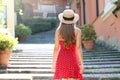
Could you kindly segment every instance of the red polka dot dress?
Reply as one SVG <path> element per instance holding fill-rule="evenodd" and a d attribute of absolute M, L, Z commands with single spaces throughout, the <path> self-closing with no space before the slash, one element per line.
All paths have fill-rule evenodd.
<path fill-rule="evenodd" d="M 60 40 L 59 45 L 60 43 L 60 48 L 56 63 L 56 68 L 54 76 L 54 80 L 61 80 L 63 78 L 74 78 L 78 80 L 83 80 L 82 74 L 80 74 L 80 68 L 78 58 L 76 53 L 75 44 L 72 44 L 69 48 L 65 48 L 62 40 L 61 42 Z"/>

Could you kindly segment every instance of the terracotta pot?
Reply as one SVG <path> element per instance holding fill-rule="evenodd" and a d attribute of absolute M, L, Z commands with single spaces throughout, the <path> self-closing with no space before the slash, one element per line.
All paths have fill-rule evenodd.
<path fill-rule="evenodd" d="M 8 64 L 11 53 L 11 51 L 7 50 L 9 51 L 0 51 L 0 65 L 2 65 L 7 66 Z"/>
<path fill-rule="evenodd" d="M 19 41 L 21 42 L 25 42 L 26 40 L 26 38 L 24 37 L 19 37 Z"/>
<path fill-rule="evenodd" d="M 94 40 L 90 40 L 92 41 L 83 41 L 83 45 L 86 50 L 88 51 L 93 50 L 94 46 Z"/>

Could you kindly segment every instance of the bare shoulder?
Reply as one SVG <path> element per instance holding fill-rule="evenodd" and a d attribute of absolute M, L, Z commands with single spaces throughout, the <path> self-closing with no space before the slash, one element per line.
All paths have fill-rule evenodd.
<path fill-rule="evenodd" d="M 79 28 L 75 27 L 75 33 L 77 34 L 81 34 L 81 30 Z"/>
<path fill-rule="evenodd" d="M 57 28 L 55 33 L 58 34 L 59 32 L 59 28 Z"/>

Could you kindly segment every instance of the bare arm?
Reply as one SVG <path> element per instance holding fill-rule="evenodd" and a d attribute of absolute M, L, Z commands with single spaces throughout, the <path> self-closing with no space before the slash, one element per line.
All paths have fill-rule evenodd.
<path fill-rule="evenodd" d="M 56 59 L 58 55 L 59 45 L 59 41 L 58 34 L 58 30 L 56 30 L 55 37 L 55 42 L 53 55 L 53 65 L 55 65 Z"/>
<path fill-rule="evenodd" d="M 76 32 L 76 51 L 77 51 L 80 64 L 83 65 L 84 64 L 83 59 L 82 47 L 81 42 L 81 30 L 77 29 Z"/>

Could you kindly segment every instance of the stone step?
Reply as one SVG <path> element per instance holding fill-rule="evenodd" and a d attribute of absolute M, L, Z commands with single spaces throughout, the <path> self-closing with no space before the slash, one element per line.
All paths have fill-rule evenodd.
<path fill-rule="evenodd" d="M 96 57 L 90 56 L 92 57 L 82 57 L 85 59 L 83 60 L 88 59 L 100 59 L 113 58 L 120 58 L 120 56 L 94 56 Z"/>
<path fill-rule="evenodd" d="M 43 53 L 47 54 L 45 53 L 49 54 L 53 54 L 53 51 L 52 50 L 48 50 L 48 48 L 46 51 L 46 49 L 42 51 L 39 51 L 35 52 L 37 51 L 33 52 L 13 52 L 12 55 L 17 54 L 15 55 L 24 54 L 22 55 L 27 54 L 33 54 L 31 55 L 36 54 L 45 54 Z M 106 54 L 111 55 L 116 55 L 120 54 L 120 52 L 116 53 L 108 52 L 83 52 L 84 55 L 86 55 L 96 54 L 101 55 L 108 55 Z"/>
<path fill-rule="evenodd" d="M 27 56 L 11 56 L 11 59 L 18 59 L 29 58 L 27 59 L 32 58 L 36 58 L 40 59 L 38 58 L 45 59 L 52 59 L 54 57 L 52 56 L 47 55 L 49 56 L 46 55 L 45 57 L 45 55 L 43 56 L 37 55 L 39 56 L 35 55 L 37 56 L 29 56 L 25 55 Z M 120 56 L 116 55 L 112 56 L 113 55 L 109 56 L 93 56 L 95 57 L 91 56 L 83 56 L 84 60 L 89 59 L 101 59 L 99 60 L 104 59 L 110 59 L 119 58 L 120 60 Z"/>
<path fill-rule="evenodd" d="M 116 58 L 120 58 L 120 56 L 114 55 L 116 56 L 97 56 L 85 57 L 85 56 L 82 58 L 87 59 L 105 59 Z M 41 58 L 46 59 L 47 58 L 51 59 L 52 57 L 53 56 L 49 57 L 45 56 L 38 57 L 40 56 L 34 57 L 12 57 L 11 55 L 11 59 L 15 59 L 18 58 L 16 59 L 27 58 Z"/>
<path fill-rule="evenodd" d="M 29 57 L 25 56 L 27 57 L 12 57 L 9 59 L 52 59 L 52 57 L 38 57 L 40 56 L 36 57 Z"/>
<path fill-rule="evenodd" d="M 16 54 L 10 56 L 13 57 L 28 57 L 26 56 L 31 57 L 43 57 L 41 56 L 46 57 L 52 57 L 53 55 L 54 54 L 49 54 L 45 53 L 47 54 L 18 54 L 14 55 Z M 116 55 L 118 54 L 114 55 L 110 54 L 106 54 L 102 55 L 101 53 L 101 55 L 97 54 L 87 54 L 85 55 L 83 54 L 84 57 L 91 57 L 89 56 L 94 57 L 96 57 L 101 56 L 99 57 L 104 56 L 119 56 L 120 54 Z"/>
<path fill-rule="evenodd" d="M 13 57 L 18 57 L 16 56 L 21 57 L 27 57 L 25 56 L 32 57 L 48 57 L 46 56 L 51 57 L 53 56 L 53 54 L 49 54 L 44 52 L 44 54 L 38 53 L 40 54 L 37 53 L 36 55 L 35 53 L 33 54 L 34 53 L 30 54 L 23 53 L 25 54 L 21 53 L 23 54 L 19 53 L 21 54 L 15 54 L 15 53 L 10 56 Z M 85 56 L 85 54 L 82 56 L 87 57 L 102 57 L 100 56 L 107 57 L 119 57 L 120 54 L 113 54 L 115 55 L 109 54 L 86 54 Z"/>
<path fill-rule="evenodd" d="M 84 62 L 96 62 L 105 61 L 103 62 L 108 61 L 120 61 L 120 58 L 113 58 L 105 59 L 107 58 L 103 59 L 85 59 Z M 38 59 L 36 58 L 41 59 L 50 59 L 50 63 L 52 58 L 53 57 L 14 57 L 16 58 L 12 57 L 14 58 L 11 57 L 11 59 L 17 59 L 15 58 L 20 59 L 24 58 L 23 59 L 25 58 L 26 59 L 29 58 L 27 59 L 31 58 L 34 59 L 34 58 Z M 14 62 L 12 61 L 10 62 L 13 62 L 14 64 L 15 60 Z M 35 61 L 38 62 L 40 61 Z M 16 62 L 18 62 L 17 60 Z M 22 60 L 21 62 L 23 62 Z"/>
<path fill-rule="evenodd" d="M 31 73 L 29 74 L 34 73 L 41 73 L 39 74 L 44 73 L 52 73 L 51 69 L 32 69 L 34 68 L 28 69 L 24 69 L 20 68 L 22 69 L 18 68 L 20 69 L 15 68 L 13 69 L 7 69 L 6 71 L 9 73 Z M 85 73 L 89 73 L 93 74 L 94 73 L 99 73 L 97 74 L 102 73 L 120 73 L 120 68 L 104 68 L 102 69 L 85 69 Z"/>
<path fill-rule="evenodd" d="M 111 54 L 86 54 L 82 55 L 85 57 L 94 56 L 94 57 L 99 56 L 119 56 L 120 54 L 113 54 L 115 55 Z"/>
<path fill-rule="evenodd" d="M 19 59 L 9 59 L 9 61 L 43 61 L 52 62 L 52 59 L 38 59 L 34 58 L 28 59 L 21 59 L 17 58 Z"/>
<path fill-rule="evenodd" d="M 109 61 L 102 62 L 104 61 L 100 62 L 84 62 L 85 65 L 89 65 L 98 64 L 102 65 L 100 64 L 114 64 L 112 65 L 116 64 L 120 64 L 120 61 L 111 61 L 113 62 Z"/>
<path fill-rule="evenodd" d="M 33 73 L 37 74 L 46 73 L 53 73 L 51 69 L 32 69 L 34 68 L 28 69 L 17 69 L 13 68 L 15 69 L 8 69 L 6 70 L 8 74 L 9 73 L 26 73 L 30 74 Z"/>
<path fill-rule="evenodd" d="M 33 68 L 38 69 L 45 68 L 46 70 L 46 68 L 50 69 L 52 65 L 46 64 L 42 65 L 31 65 L 33 66 L 29 65 L 20 65 L 22 66 L 16 65 L 8 65 L 8 68 L 20 68 L 18 69 L 22 68 L 20 69 L 24 68 L 27 68 L 32 69 Z M 120 68 L 120 64 L 113 64 L 115 65 L 111 64 L 104 64 L 106 65 L 103 64 L 101 65 L 85 65 L 85 69 L 95 69 L 108 68 Z"/>
<path fill-rule="evenodd" d="M 0 80 L 43 80 L 41 79 L 52 80 L 53 78 L 53 74 L 29 74 L 23 73 L 24 74 L 15 73 L 11 74 L 13 73 L 9 74 L 0 74 Z M 13 77 L 13 75 L 14 75 L 14 76 Z M 38 79 L 38 77 L 39 77 L 39 78 Z"/>
<path fill-rule="evenodd" d="M 51 68 L 52 65 L 47 64 L 41 65 L 35 65 L 33 64 L 29 65 L 31 64 L 27 65 L 29 64 L 25 65 L 10 65 L 9 63 L 8 68 Z M 94 69 L 98 68 L 96 69 L 105 68 L 120 68 L 120 64 L 114 64 L 116 65 L 110 64 L 104 64 L 106 65 L 103 64 L 101 65 L 85 65 L 85 68 L 88 69 Z"/>
<path fill-rule="evenodd" d="M 14 80 L 18 80 L 16 79 L 21 80 L 28 80 L 27 79 L 22 79 L 25 77 L 27 77 L 31 78 L 32 76 L 32 79 L 33 80 L 43 80 L 41 79 L 46 80 L 53 80 L 53 74 L 16 74 L 18 73 L 14 74 L 10 73 L 12 74 L 0 74 L 0 80 L 9 80 L 7 79 L 12 80 L 10 79 Z M 102 78 L 120 78 L 120 74 L 83 74 L 83 77 L 86 78 L 98 78 L 98 80 L 100 80 Z M 31 79 L 28 79 L 29 80 L 31 80 Z M 14 75 L 14 76 L 13 77 L 13 75 Z M 22 76 L 23 76 L 23 77 L 22 77 Z"/>
<path fill-rule="evenodd" d="M 15 74 L 16 75 L 24 75 L 24 76 L 28 75 L 32 77 L 32 80 L 53 80 L 53 72 L 51 70 L 52 63 L 53 51 L 53 44 L 52 47 L 49 45 L 45 45 L 37 46 L 37 48 L 36 49 L 32 49 L 37 45 L 34 45 L 31 47 L 27 45 L 23 46 L 25 47 L 22 52 L 14 53 L 12 53 L 9 63 L 9 64 L 5 72 L 1 73 L 0 72 L 0 76 L 1 78 L 1 74 L 8 76 L 5 74 L 11 75 L 11 76 Z M 93 78 L 96 78 L 96 80 L 101 80 L 103 78 L 120 78 L 120 52 L 116 51 L 104 51 L 102 52 L 98 51 L 94 51 L 88 52 L 83 50 L 83 54 L 85 65 L 85 73 L 83 75 L 85 79 L 86 80 L 93 80 Z M 24 48 L 20 46 L 19 46 L 19 48 Z"/>
<path fill-rule="evenodd" d="M 29 63 L 33 64 L 37 63 L 35 64 L 44 63 L 50 63 L 51 64 L 52 63 L 51 59 L 46 58 L 46 60 L 42 59 L 41 61 L 41 59 L 36 61 L 20 61 L 22 60 L 16 61 L 17 60 L 8 62 L 11 64 L 19 64 L 17 63 L 22 64 L 28 64 L 26 63 L 31 64 Z M 92 62 L 111 62 L 118 61 L 119 63 L 120 59 L 120 58 L 116 58 L 112 59 L 94 59 L 88 60 L 90 59 L 84 60 L 85 63 Z M 46 61 L 47 60 L 49 61 Z"/>
<path fill-rule="evenodd" d="M 116 72 L 120 73 L 120 68 L 104 68 L 102 69 L 86 69 L 85 72 L 92 72 L 95 73 L 93 72 L 102 73 L 112 72 Z"/>
<path fill-rule="evenodd" d="M 29 61 L 29 60 L 32 61 L 38 61 L 36 60 L 41 61 L 47 61 L 51 62 L 52 61 L 52 57 L 12 57 L 8 60 L 13 61 L 26 61 L 24 60 Z M 110 61 L 120 61 L 120 58 L 118 57 L 110 57 L 112 58 L 108 57 L 109 58 L 103 57 L 94 57 L 96 58 L 92 57 L 86 57 L 88 58 L 84 57 L 84 62 L 96 62 L 105 61 L 103 62 Z"/>
<path fill-rule="evenodd" d="M 120 78 L 120 74 L 105 74 L 101 73 L 103 74 L 84 74 L 83 76 L 87 78 Z"/>
<path fill-rule="evenodd" d="M 27 64 L 52 64 L 51 60 L 49 63 L 49 61 L 47 62 L 43 61 L 45 62 L 37 61 L 36 62 L 34 61 L 29 62 L 31 61 L 18 61 L 20 62 L 16 61 L 11 61 L 8 63 L 12 65 L 13 64 L 22 64 L 20 65 Z"/>
<path fill-rule="evenodd" d="M 83 61 L 88 62 L 94 61 L 92 62 L 104 61 L 120 61 L 120 58 L 106 58 L 102 59 L 86 59 Z"/>
<path fill-rule="evenodd" d="M 52 65 L 47 65 L 49 64 L 43 65 L 31 65 L 33 64 L 29 65 L 10 65 L 9 63 L 8 68 L 40 68 L 45 69 L 43 68 L 47 69 L 45 68 L 51 68 Z"/>
<path fill-rule="evenodd" d="M 46 55 L 51 56 L 54 54 L 52 52 L 48 52 L 38 53 L 33 52 L 35 53 L 12 53 L 11 56 L 26 56 L 26 55 L 31 56 L 35 56 L 39 55 L 37 56 L 42 55 L 40 56 L 44 55 L 42 56 L 48 56 Z"/>
<path fill-rule="evenodd" d="M 32 76 L 30 75 L 17 74 L 0 74 L 0 80 L 32 80 Z"/>
<path fill-rule="evenodd" d="M 92 68 L 93 69 L 107 68 L 120 68 L 120 64 L 113 64 L 115 65 L 111 64 L 103 64 L 99 65 L 85 65 L 85 68 L 90 69 Z"/>
<path fill-rule="evenodd" d="M 111 61 L 107 60 L 109 61 L 98 61 L 100 62 L 93 61 L 90 62 L 90 61 L 85 62 L 87 61 L 83 62 L 85 63 L 85 65 L 91 64 L 89 65 L 96 64 L 120 64 L 120 63 L 119 59 L 118 61 Z M 52 62 L 52 59 L 36 59 L 38 58 L 25 59 L 26 58 L 21 59 L 17 58 L 19 59 L 10 59 L 10 61 L 23 61 L 21 62 L 25 61 L 29 62 L 27 61 L 33 61 L 46 62 Z M 39 62 L 38 64 L 40 64 Z"/>
<path fill-rule="evenodd" d="M 24 55 L 11 55 L 11 57 L 53 57 L 53 55 L 41 55 L 37 54 L 31 55 L 28 54 Z"/>
<path fill-rule="evenodd" d="M 84 51 L 83 49 L 83 53 L 86 54 L 118 54 L 116 53 L 120 54 L 120 51 Z"/>
<path fill-rule="evenodd" d="M 43 66 L 44 68 L 46 65 L 47 67 L 51 67 L 52 66 L 52 62 L 14 62 L 14 61 L 13 62 L 9 62 L 9 66 L 11 66 L 12 65 L 13 66 L 12 64 L 16 64 L 17 65 L 17 64 L 27 64 L 28 63 L 29 64 L 28 67 L 30 67 L 30 64 L 34 64 L 34 66 L 39 67 L 39 66 Z M 85 66 L 85 68 L 89 69 L 88 68 L 120 68 L 120 64 L 114 64 L 114 65 L 113 64 L 101 64 L 101 65 L 96 65 L 96 64 L 93 64 L 93 65 L 84 65 Z M 37 65 L 37 64 L 36 65 L 34 63 L 44 63 L 42 65 Z M 15 66 L 15 65 L 14 66 Z M 27 65 L 26 66 L 27 66 Z"/>

